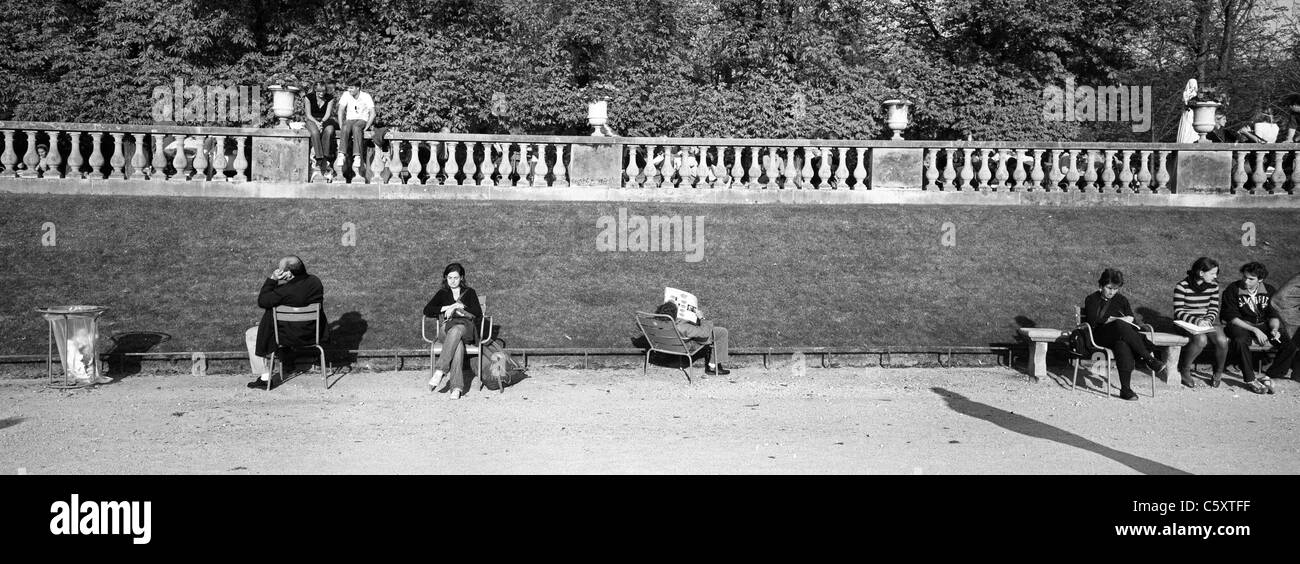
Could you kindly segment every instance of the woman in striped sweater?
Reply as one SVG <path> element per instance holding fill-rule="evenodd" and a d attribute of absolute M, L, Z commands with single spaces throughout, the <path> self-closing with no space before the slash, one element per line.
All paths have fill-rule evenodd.
<path fill-rule="evenodd" d="M 1215 359 L 1214 372 L 1209 386 L 1219 388 L 1225 368 L 1229 342 L 1219 321 L 1220 294 L 1217 282 L 1219 263 L 1210 257 L 1199 257 L 1187 272 L 1187 276 L 1177 284 L 1174 290 L 1174 314 L 1176 319 L 1203 327 L 1214 327 L 1213 331 L 1188 336 L 1190 341 L 1179 364 L 1179 370 L 1183 384 L 1188 387 L 1195 387 L 1190 366 L 1211 339 L 1214 344 Z"/>

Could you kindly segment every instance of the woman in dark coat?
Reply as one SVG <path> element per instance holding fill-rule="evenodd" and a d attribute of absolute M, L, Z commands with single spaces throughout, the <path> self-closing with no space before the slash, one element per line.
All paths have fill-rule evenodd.
<path fill-rule="evenodd" d="M 1130 386 L 1132 373 L 1137 359 L 1143 360 L 1156 373 L 1164 368 L 1164 363 L 1155 358 L 1149 351 L 1148 346 L 1135 325 L 1132 309 L 1128 301 L 1119 291 L 1124 282 L 1123 275 L 1119 270 L 1106 268 L 1098 280 L 1099 290 L 1086 297 L 1083 307 L 1083 320 L 1091 326 L 1094 339 L 1098 345 L 1113 350 L 1121 384 L 1120 398 L 1134 402 L 1139 398 Z"/>
<path fill-rule="evenodd" d="M 477 343 L 483 313 L 476 292 L 465 283 L 465 269 L 458 263 L 451 263 L 444 270 L 442 286 L 423 309 L 424 316 L 438 318 L 443 324 L 443 348 L 435 364 L 433 374 L 429 382 L 430 389 L 439 392 L 450 391 L 448 399 L 457 400 L 463 395 L 466 385 L 463 370 L 464 345 Z"/>

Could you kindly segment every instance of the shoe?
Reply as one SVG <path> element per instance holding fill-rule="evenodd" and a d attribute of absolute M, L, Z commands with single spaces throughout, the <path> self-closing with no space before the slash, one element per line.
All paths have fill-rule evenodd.
<path fill-rule="evenodd" d="M 1124 389 L 1126 390 L 1121 390 L 1120 398 L 1127 401 L 1137 401 L 1139 398 L 1137 394 L 1133 390 L 1129 389 Z"/>
<path fill-rule="evenodd" d="M 1185 370 L 1181 372 L 1181 383 L 1185 386 L 1189 388 L 1195 388 L 1196 384 L 1195 380 L 1191 374 L 1190 370 Z"/>
<path fill-rule="evenodd" d="M 1211 388 L 1216 388 L 1220 387 L 1222 381 L 1223 373 L 1219 372 L 1215 372 L 1209 384 Z"/>
<path fill-rule="evenodd" d="M 359 156 L 354 156 L 353 161 L 352 168 L 354 172 L 359 171 L 361 167 L 361 160 Z"/>
<path fill-rule="evenodd" d="M 1146 364 L 1153 372 L 1158 373 L 1164 370 L 1166 366 L 1164 362 L 1154 357 L 1152 357 L 1146 360 Z"/>
<path fill-rule="evenodd" d="M 706 364 L 705 374 L 710 375 L 728 375 L 732 372 L 719 364 L 715 367 Z"/>
<path fill-rule="evenodd" d="M 449 383 L 449 377 L 440 370 L 435 370 L 428 384 L 431 391 L 438 392 L 440 393 L 446 391 L 447 386 Z"/>
<path fill-rule="evenodd" d="M 1266 391 L 1265 393 L 1269 395 L 1273 395 L 1275 393 L 1272 384 L 1271 379 L 1267 376 L 1263 376 L 1258 379 L 1257 382 L 1264 387 Z"/>
<path fill-rule="evenodd" d="M 269 376 L 268 380 L 256 379 L 248 383 L 247 387 L 251 389 L 256 389 L 265 390 L 268 388 Z"/>
<path fill-rule="evenodd" d="M 1269 389 L 1264 386 L 1259 380 L 1252 380 L 1244 382 L 1248 389 L 1254 393 L 1259 394 L 1263 394 L 1270 393 Z"/>
<path fill-rule="evenodd" d="M 447 398 L 449 400 L 456 400 L 460 399 L 463 394 L 462 390 L 458 388 L 452 388 L 449 392 Z"/>

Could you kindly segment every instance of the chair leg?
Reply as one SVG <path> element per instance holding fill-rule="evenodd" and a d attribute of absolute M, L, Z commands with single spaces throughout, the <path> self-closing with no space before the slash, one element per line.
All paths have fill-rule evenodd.
<path fill-rule="evenodd" d="M 643 376 L 648 375 L 648 360 L 650 353 L 648 349 L 643 360 L 644 360 L 643 365 Z"/>
<path fill-rule="evenodd" d="M 1076 388 L 1076 385 L 1078 374 L 1080 360 L 1076 357 L 1073 361 L 1073 373 L 1071 381 L 1071 389 L 1073 392 Z"/>
<path fill-rule="evenodd" d="M 326 389 L 330 388 L 329 387 L 328 380 L 328 373 L 326 363 L 326 358 L 324 348 L 318 345 L 316 346 L 320 352 L 321 367 L 321 371 L 323 379 L 323 384 Z"/>

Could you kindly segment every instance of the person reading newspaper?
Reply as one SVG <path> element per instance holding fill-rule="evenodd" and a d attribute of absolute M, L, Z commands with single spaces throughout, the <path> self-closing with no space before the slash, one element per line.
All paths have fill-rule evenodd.
<path fill-rule="evenodd" d="M 699 308 L 695 296 L 685 292 L 671 288 L 665 288 L 665 302 L 656 309 L 656 314 L 667 315 L 674 318 L 677 331 L 686 339 L 705 345 L 713 345 L 712 361 L 706 365 L 706 375 L 727 375 L 731 373 L 723 365 L 729 361 L 729 332 L 726 328 L 714 325 L 712 321 L 704 319 L 703 313 Z"/>

